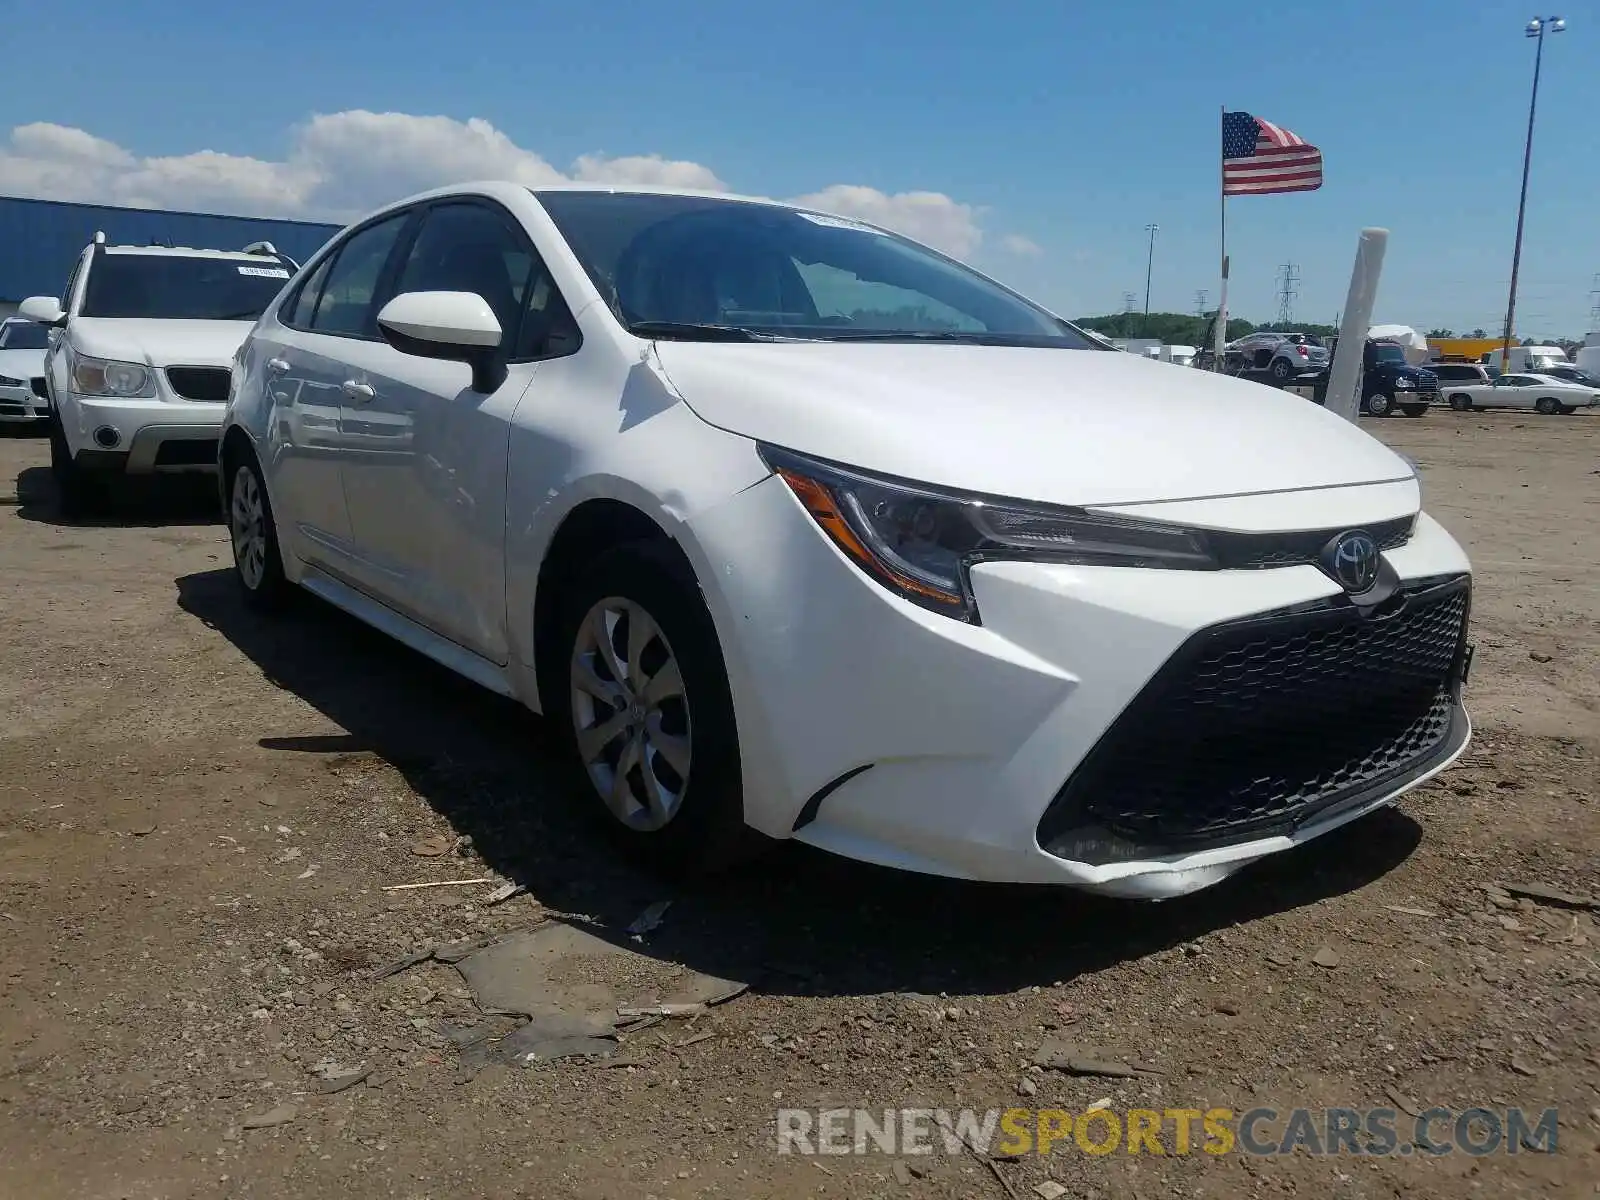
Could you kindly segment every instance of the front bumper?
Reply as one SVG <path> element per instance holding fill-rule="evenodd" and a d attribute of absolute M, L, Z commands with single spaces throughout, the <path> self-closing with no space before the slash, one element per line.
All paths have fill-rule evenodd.
<path fill-rule="evenodd" d="M 1391 394 L 1395 404 L 1404 406 L 1420 404 L 1432 405 L 1440 403 L 1441 397 L 1437 388 L 1418 388 L 1402 389 L 1398 388 L 1393 390 Z"/>
<path fill-rule="evenodd" d="M 22 386 L 0 386 L 0 423 L 33 423 L 47 421 L 50 415 L 48 400 L 37 395 L 25 381 Z"/>
<path fill-rule="evenodd" d="M 822 536 L 780 480 L 768 480 L 693 520 L 704 592 L 721 637 L 738 718 L 748 821 L 760 830 L 884 865 L 970 879 L 1066 884 L 1111 894 L 1155 898 L 1179 895 L 1218 881 L 1244 864 L 1303 842 L 1385 804 L 1449 764 L 1465 748 L 1470 726 L 1459 702 L 1459 660 L 1445 663 L 1444 724 L 1432 726 L 1428 744 L 1341 790 L 1323 788 L 1312 803 L 1281 813 L 1265 802 L 1260 820 L 1203 822 L 1187 829 L 1168 785 L 1184 771 L 1161 768 L 1161 757 L 1196 753 L 1181 727 L 1135 751 L 1150 761 L 1151 773 L 1091 779 L 1092 818 L 1114 817 L 1111 846 L 1060 836 L 1093 822 L 1042 823 L 1100 748 L 1125 739 L 1124 715 L 1141 721 L 1136 702 L 1196 635 L 1268 613 L 1311 613 L 1342 603 L 1340 590 L 1313 565 L 1191 573 L 997 562 L 975 567 L 972 582 L 983 625 L 965 625 L 903 603 L 863 576 Z M 1385 554 L 1403 581 L 1466 579 L 1471 568 L 1444 528 L 1423 515 L 1409 541 Z M 1361 695 L 1324 671 L 1308 688 L 1316 722 L 1332 734 L 1359 709 Z M 1217 761 L 1248 752 L 1264 724 L 1257 717 L 1207 726 Z M 1307 768 L 1323 769 L 1313 730 L 1301 729 Z M 1329 500 L 1330 526 L 1363 499 L 1354 494 Z M 1201 796 L 1220 805 L 1247 772 Z M 1248 673 L 1229 683 L 1224 700 L 1248 695 Z"/>
<path fill-rule="evenodd" d="M 222 403 L 171 401 L 155 398 L 126 400 L 74 395 L 62 407 L 63 430 L 76 459 L 88 466 L 120 469 L 130 474 L 210 472 L 216 471 L 217 443 L 226 406 Z"/>

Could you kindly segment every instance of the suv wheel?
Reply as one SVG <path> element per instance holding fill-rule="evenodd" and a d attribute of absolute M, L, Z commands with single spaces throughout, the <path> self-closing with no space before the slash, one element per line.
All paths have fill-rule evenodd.
<path fill-rule="evenodd" d="M 1269 367 L 1271 378 L 1281 384 L 1289 380 L 1292 373 L 1291 365 L 1287 359 L 1279 357 L 1272 360 Z"/>
<path fill-rule="evenodd" d="M 540 671 L 546 711 L 565 739 L 597 811 L 617 841 L 652 867 L 674 875 L 697 874 L 732 865 L 760 840 L 743 821 L 741 769 L 732 699 L 715 630 L 693 582 L 668 550 L 650 542 L 614 548 L 589 565 L 564 591 L 555 659 Z"/>
<path fill-rule="evenodd" d="M 1387 394 L 1380 392 L 1375 392 L 1367 395 L 1363 401 L 1363 411 L 1373 417 L 1385 417 L 1391 415 L 1393 408 L 1393 402 Z"/>
<path fill-rule="evenodd" d="M 247 452 L 242 461 L 235 461 L 228 496 L 228 523 L 234 558 L 235 573 L 246 603 L 252 607 L 264 610 L 279 607 L 287 595 L 288 584 L 284 576 L 274 521 L 267 492 L 254 456 Z"/>
<path fill-rule="evenodd" d="M 52 474 L 57 486 L 59 507 L 62 514 L 70 518 L 99 514 L 107 510 L 109 498 L 106 481 L 85 470 L 76 462 L 66 441 L 59 414 L 52 414 L 49 426 Z"/>

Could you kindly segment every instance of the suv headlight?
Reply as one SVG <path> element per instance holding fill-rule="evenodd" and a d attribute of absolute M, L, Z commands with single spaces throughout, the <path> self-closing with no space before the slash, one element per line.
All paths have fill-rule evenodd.
<path fill-rule="evenodd" d="M 154 373 L 144 364 L 118 360 L 108 360 L 79 355 L 74 357 L 72 374 L 74 391 L 80 394 L 124 398 L 143 398 L 156 396 Z"/>
<path fill-rule="evenodd" d="M 979 619 L 967 576 L 972 563 L 1015 558 L 1069 564 L 1215 571 L 1220 566 L 1201 531 L 1095 515 L 1082 510 L 955 494 L 916 483 L 875 476 L 763 444 L 759 450 L 765 462 L 781 477 L 809 514 L 842 552 L 888 590 L 927 609 L 975 624 Z"/>

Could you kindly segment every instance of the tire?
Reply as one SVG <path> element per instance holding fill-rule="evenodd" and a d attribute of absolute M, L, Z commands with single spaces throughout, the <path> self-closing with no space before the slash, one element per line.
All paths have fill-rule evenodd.
<path fill-rule="evenodd" d="M 1273 358 L 1269 365 L 1269 372 L 1272 379 L 1280 384 L 1285 383 L 1291 378 L 1292 372 L 1291 366 L 1287 359 L 1279 358 Z"/>
<path fill-rule="evenodd" d="M 1401 411 L 1409 418 L 1420 418 L 1426 416 L 1429 407 L 1425 404 L 1410 404 L 1401 406 Z"/>
<path fill-rule="evenodd" d="M 1394 407 L 1391 397 L 1382 392 L 1376 392 L 1365 395 L 1362 402 L 1362 411 L 1371 417 L 1386 417 L 1392 415 Z"/>
<path fill-rule="evenodd" d="M 725 869 L 746 858 L 764 840 L 744 823 L 740 756 L 732 698 L 715 629 L 688 569 L 666 545 L 641 541 L 613 548 L 582 569 L 562 591 L 553 653 L 539 672 L 544 709 L 567 748 L 589 808 L 626 852 L 663 876 L 692 878 Z M 628 687 L 628 637 L 643 632 L 635 666 L 645 684 Z M 646 688 L 668 679 L 675 664 L 679 687 L 649 699 Z M 584 739 L 582 731 L 612 727 L 611 737 Z M 619 780 L 616 767 L 627 764 Z"/>
<path fill-rule="evenodd" d="M 1542 415 L 1555 415 L 1559 413 L 1561 407 L 1558 401 L 1551 397 L 1541 397 L 1536 400 L 1535 410 Z"/>
<path fill-rule="evenodd" d="M 105 480 L 83 469 L 75 460 L 67 443 L 59 416 L 52 414 L 49 427 L 51 454 L 51 470 L 57 487 L 59 508 L 62 515 L 71 518 L 100 515 L 109 510 L 109 494 Z"/>
<path fill-rule="evenodd" d="M 225 515 L 233 551 L 235 577 L 246 605 L 259 611 L 274 611 L 282 607 L 289 595 L 289 585 L 285 577 L 271 505 L 260 469 L 253 453 L 246 451 L 232 462 Z"/>
<path fill-rule="evenodd" d="M 1460 393 L 1449 396 L 1449 404 L 1452 410 L 1459 412 L 1473 412 L 1474 406 L 1470 396 Z"/>

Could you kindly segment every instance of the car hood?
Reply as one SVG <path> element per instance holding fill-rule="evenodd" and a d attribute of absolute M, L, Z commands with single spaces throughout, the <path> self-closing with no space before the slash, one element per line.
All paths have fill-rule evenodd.
<path fill-rule="evenodd" d="M 0 349 L 0 374 L 14 378 L 29 379 L 43 374 L 44 351 L 25 349 Z"/>
<path fill-rule="evenodd" d="M 1412 478 L 1406 461 L 1354 425 L 1311 402 L 1274 388 L 1114 352 L 924 344 L 772 343 L 730 344 L 660 341 L 655 346 L 663 371 L 690 408 L 713 426 L 844 464 L 960 490 L 1067 505 L 1108 505 L 1334 487 Z"/>
<path fill-rule="evenodd" d="M 78 352 L 97 357 L 138 362 L 152 366 L 185 365 L 228 367 L 254 324 L 254 320 L 226 321 L 78 317 L 71 320 L 70 331 L 73 346 Z"/>

